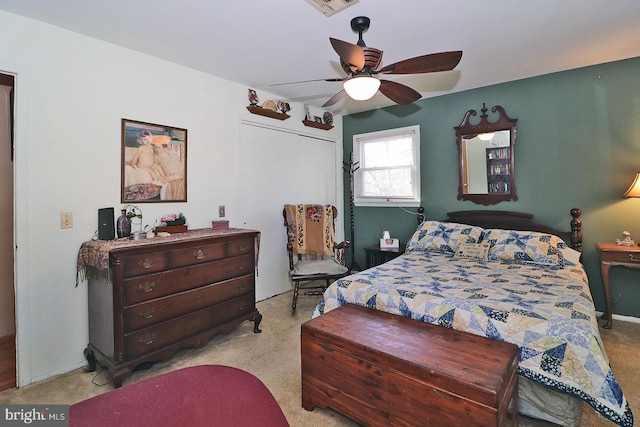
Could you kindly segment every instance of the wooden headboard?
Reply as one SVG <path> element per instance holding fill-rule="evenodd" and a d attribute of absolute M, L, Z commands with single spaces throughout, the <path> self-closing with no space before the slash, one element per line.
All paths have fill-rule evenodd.
<path fill-rule="evenodd" d="M 570 222 L 570 231 L 563 231 L 532 221 L 533 215 L 532 214 L 509 211 L 485 210 L 475 210 L 448 212 L 448 216 L 447 221 L 465 224 L 475 225 L 484 228 L 495 228 L 525 231 L 534 231 L 556 235 L 561 238 L 574 249 L 580 252 L 583 251 L 582 244 L 583 240 L 582 235 L 582 224 L 579 218 L 581 215 L 581 209 L 577 208 L 573 208 L 570 212 L 572 218 Z M 417 210 L 418 225 L 425 220 L 424 211 L 424 207 L 420 206 Z"/>
<path fill-rule="evenodd" d="M 483 228 L 495 228 L 525 231 L 534 231 L 557 235 L 575 250 L 582 252 L 582 224 L 579 218 L 581 214 L 581 210 L 577 208 L 573 208 L 570 212 L 572 219 L 570 222 L 570 231 L 561 231 L 545 225 L 534 222 L 532 214 L 506 211 L 486 210 L 475 210 L 451 212 L 447 213 L 448 217 L 448 221 L 479 226 Z"/>

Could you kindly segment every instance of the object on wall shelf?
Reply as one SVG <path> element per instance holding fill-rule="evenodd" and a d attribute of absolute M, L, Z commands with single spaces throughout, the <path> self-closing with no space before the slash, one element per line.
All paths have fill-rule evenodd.
<path fill-rule="evenodd" d="M 280 120 L 285 120 L 291 117 L 289 115 L 268 109 L 263 108 L 255 106 L 247 106 L 248 111 L 255 114 L 272 118 Z"/>
<path fill-rule="evenodd" d="M 334 127 L 331 125 L 326 124 L 308 120 L 304 119 L 306 120 L 302 120 L 302 122 L 305 126 L 310 127 L 326 130 L 330 130 Z"/>

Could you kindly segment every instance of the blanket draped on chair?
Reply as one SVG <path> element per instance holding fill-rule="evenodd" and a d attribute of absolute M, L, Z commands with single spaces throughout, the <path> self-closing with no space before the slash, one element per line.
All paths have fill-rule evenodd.
<path fill-rule="evenodd" d="M 330 257 L 334 257 L 334 248 L 335 238 L 333 224 L 333 209 L 331 205 L 302 204 L 294 205 L 289 204 L 284 206 L 288 227 L 289 239 L 292 243 L 294 253 L 308 255 L 314 255 Z"/>

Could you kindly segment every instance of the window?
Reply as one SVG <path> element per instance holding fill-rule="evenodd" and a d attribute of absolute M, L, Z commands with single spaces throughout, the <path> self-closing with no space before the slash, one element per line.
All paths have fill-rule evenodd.
<path fill-rule="evenodd" d="M 354 163 L 357 168 L 354 174 L 354 205 L 359 206 L 420 206 L 420 158 L 419 154 L 420 136 L 420 126 L 407 127 L 356 135 L 353 136 L 353 149 Z"/>

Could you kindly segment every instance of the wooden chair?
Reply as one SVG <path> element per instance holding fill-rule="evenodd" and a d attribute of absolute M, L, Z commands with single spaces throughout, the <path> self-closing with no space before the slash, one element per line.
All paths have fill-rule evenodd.
<path fill-rule="evenodd" d="M 335 219 L 338 215 L 337 209 L 332 205 L 301 204 L 299 205 L 285 205 L 283 210 L 284 224 L 287 231 L 287 248 L 289 263 L 289 275 L 294 284 L 292 307 L 292 314 L 295 314 L 298 296 L 302 287 L 304 287 L 303 295 L 321 295 L 331 282 L 348 274 L 348 269 L 344 264 L 345 260 L 344 252 L 351 244 L 347 241 L 335 243 Z M 318 285 L 316 281 L 323 281 L 323 285 Z"/>

